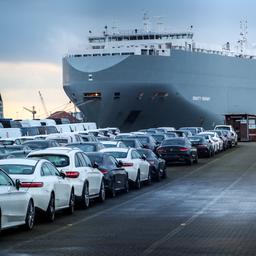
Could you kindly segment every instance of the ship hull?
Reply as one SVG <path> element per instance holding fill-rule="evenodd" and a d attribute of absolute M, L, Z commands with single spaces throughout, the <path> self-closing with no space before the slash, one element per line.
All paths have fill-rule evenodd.
<path fill-rule="evenodd" d="M 99 127 L 117 126 L 124 131 L 130 131 L 148 127 L 169 126 L 179 127 L 184 126 L 203 126 L 211 129 L 216 123 L 223 123 L 225 114 L 238 113 L 247 113 L 254 114 L 256 110 L 256 104 L 254 99 L 256 95 L 256 61 L 252 59 L 245 59 L 202 53 L 189 52 L 173 49 L 170 56 L 127 56 L 67 57 L 63 59 L 63 83 L 65 92 L 85 115 L 88 121 L 96 122 Z M 99 93 L 101 97 L 87 97 L 88 93 Z"/>

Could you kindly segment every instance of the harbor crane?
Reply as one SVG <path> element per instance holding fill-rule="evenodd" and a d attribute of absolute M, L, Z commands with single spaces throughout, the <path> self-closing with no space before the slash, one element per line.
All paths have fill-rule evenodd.
<path fill-rule="evenodd" d="M 40 97 L 41 103 L 43 107 L 46 117 L 50 116 L 49 115 L 49 113 L 46 107 L 46 105 L 44 101 L 44 99 L 40 91 L 38 91 Z"/>
<path fill-rule="evenodd" d="M 22 108 L 26 110 L 31 113 L 32 113 L 33 121 L 35 118 L 35 114 L 38 112 L 35 110 L 35 106 L 32 106 L 32 110 L 26 107 L 24 107 Z"/>

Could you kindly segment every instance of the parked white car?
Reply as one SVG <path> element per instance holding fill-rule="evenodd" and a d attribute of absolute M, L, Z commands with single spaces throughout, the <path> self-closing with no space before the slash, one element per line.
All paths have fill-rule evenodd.
<path fill-rule="evenodd" d="M 215 130 L 226 130 L 230 131 L 232 138 L 232 146 L 233 146 L 237 145 L 238 141 L 238 136 L 234 129 L 231 125 L 216 125 L 214 129 Z"/>
<path fill-rule="evenodd" d="M 60 173 L 55 167 L 55 166 L 48 161 L 43 159 L 42 160 L 26 159 L 13 159 L 0 160 L 0 169 L 3 169 L 11 178 L 21 180 L 20 190 L 29 192 L 32 195 L 36 209 L 38 209 L 44 212 L 48 220 L 52 222 L 55 218 L 55 212 L 64 209 L 68 209 L 68 212 L 72 214 L 74 211 L 75 196 L 74 195 L 74 188 L 70 182 L 65 178 L 65 174 Z"/>
<path fill-rule="evenodd" d="M 206 132 L 202 132 L 198 134 L 201 135 L 203 134 L 211 136 L 212 140 L 216 143 L 217 143 L 218 149 L 218 151 L 222 151 L 223 149 L 223 141 L 216 132 L 204 131 Z"/>
<path fill-rule="evenodd" d="M 16 226 L 24 225 L 26 229 L 30 230 L 34 227 L 35 211 L 34 202 L 32 196 L 28 193 L 24 191 L 20 191 L 19 188 L 20 184 L 19 181 L 14 182 L 3 170 L 0 170 L 0 230 L 5 229 Z"/>
<path fill-rule="evenodd" d="M 218 152 L 219 147 L 217 142 L 215 142 L 209 134 L 208 134 L 203 132 L 196 135 L 201 136 L 203 137 L 207 140 L 213 145 L 214 153 L 214 154 Z"/>
<path fill-rule="evenodd" d="M 90 199 L 97 198 L 101 201 L 105 201 L 105 195 L 104 176 L 98 169 L 93 167 L 88 157 L 81 150 L 62 147 L 57 148 L 47 148 L 49 149 L 35 151 L 30 153 L 27 157 L 42 158 L 48 160 L 60 171 L 64 172 L 67 178 L 70 182 L 74 188 L 75 197 L 77 202 L 84 208 L 90 207 L 89 206 Z"/>
<path fill-rule="evenodd" d="M 128 179 L 134 183 L 136 188 L 139 189 L 141 186 L 141 182 L 146 181 L 149 183 L 151 182 L 150 164 L 144 158 L 143 160 L 137 150 L 133 148 L 107 148 L 105 149 L 100 150 L 100 152 L 104 152 L 109 154 L 116 158 L 117 160 L 122 162 L 122 167 L 124 167 L 128 174 Z"/>

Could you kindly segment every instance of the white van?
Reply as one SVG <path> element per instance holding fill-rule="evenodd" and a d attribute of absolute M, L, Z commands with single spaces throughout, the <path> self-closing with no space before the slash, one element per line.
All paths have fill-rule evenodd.
<path fill-rule="evenodd" d="M 30 127 L 41 126 L 41 122 L 38 120 L 30 120 L 26 119 L 28 120 L 24 120 L 18 121 L 21 123 L 22 127 Z"/>
<path fill-rule="evenodd" d="M 57 124 L 59 125 L 55 125 L 55 126 L 57 129 L 59 133 L 69 132 L 73 132 L 72 131 L 70 124 Z"/>
<path fill-rule="evenodd" d="M 22 135 L 20 128 L 0 128 L 0 138 L 14 138 L 21 137 Z"/>

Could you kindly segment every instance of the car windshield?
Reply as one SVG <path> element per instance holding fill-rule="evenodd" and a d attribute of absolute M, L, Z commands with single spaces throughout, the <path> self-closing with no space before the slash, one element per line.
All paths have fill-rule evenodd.
<path fill-rule="evenodd" d="M 151 136 L 158 142 L 162 142 L 164 139 L 164 135 L 156 135 L 156 134 Z"/>
<path fill-rule="evenodd" d="M 123 140 L 122 142 L 128 147 L 135 147 L 135 141 L 131 140 Z"/>
<path fill-rule="evenodd" d="M 79 148 L 81 150 L 85 152 L 93 152 L 97 151 L 96 149 L 96 145 L 88 144 L 70 144 L 66 146 L 74 148 Z"/>
<path fill-rule="evenodd" d="M 104 147 L 107 148 L 117 147 L 117 145 L 115 144 L 104 144 Z"/>
<path fill-rule="evenodd" d="M 69 158 L 69 157 L 65 155 L 51 154 L 35 154 L 37 155 L 29 156 L 31 159 L 31 157 L 36 158 L 41 158 L 45 159 L 49 161 L 56 167 L 64 167 L 69 166 L 70 163 Z"/>
<path fill-rule="evenodd" d="M 98 164 L 102 164 L 103 162 L 103 156 L 101 155 L 88 154 L 87 156 L 88 156 L 92 163 L 95 162 Z"/>
<path fill-rule="evenodd" d="M 147 159 L 148 158 L 153 158 L 155 155 L 152 151 L 148 150 L 139 149 L 137 150 L 138 152 L 141 156 L 145 155 Z"/>
<path fill-rule="evenodd" d="M 49 145 L 48 141 L 28 141 L 30 142 L 26 142 L 22 144 L 25 145 L 31 148 L 32 149 L 44 149 L 48 147 L 49 147 Z"/>
<path fill-rule="evenodd" d="M 142 144 L 146 144 L 149 143 L 149 138 L 147 137 L 136 137 L 136 139 L 138 139 Z"/>
<path fill-rule="evenodd" d="M 220 127 L 216 127 L 215 130 L 228 130 L 229 132 L 230 128 L 226 126 L 218 126 Z"/>
<path fill-rule="evenodd" d="M 108 154 L 116 158 L 127 158 L 127 156 L 128 152 L 123 152 L 114 151 L 110 152 L 105 152 Z"/>
<path fill-rule="evenodd" d="M 35 169 L 34 166 L 29 165 L 13 164 L 6 164 L 4 165 L 0 165 L 0 169 L 2 169 L 7 173 L 11 175 L 29 175 L 33 174 Z"/>
<path fill-rule="evenodd" d="M 162 143 L 163 146 L 168 145 L 185 145 L 185 140 L 177 139 L 172 139 L 168 140 L 164 140 Z"/>

